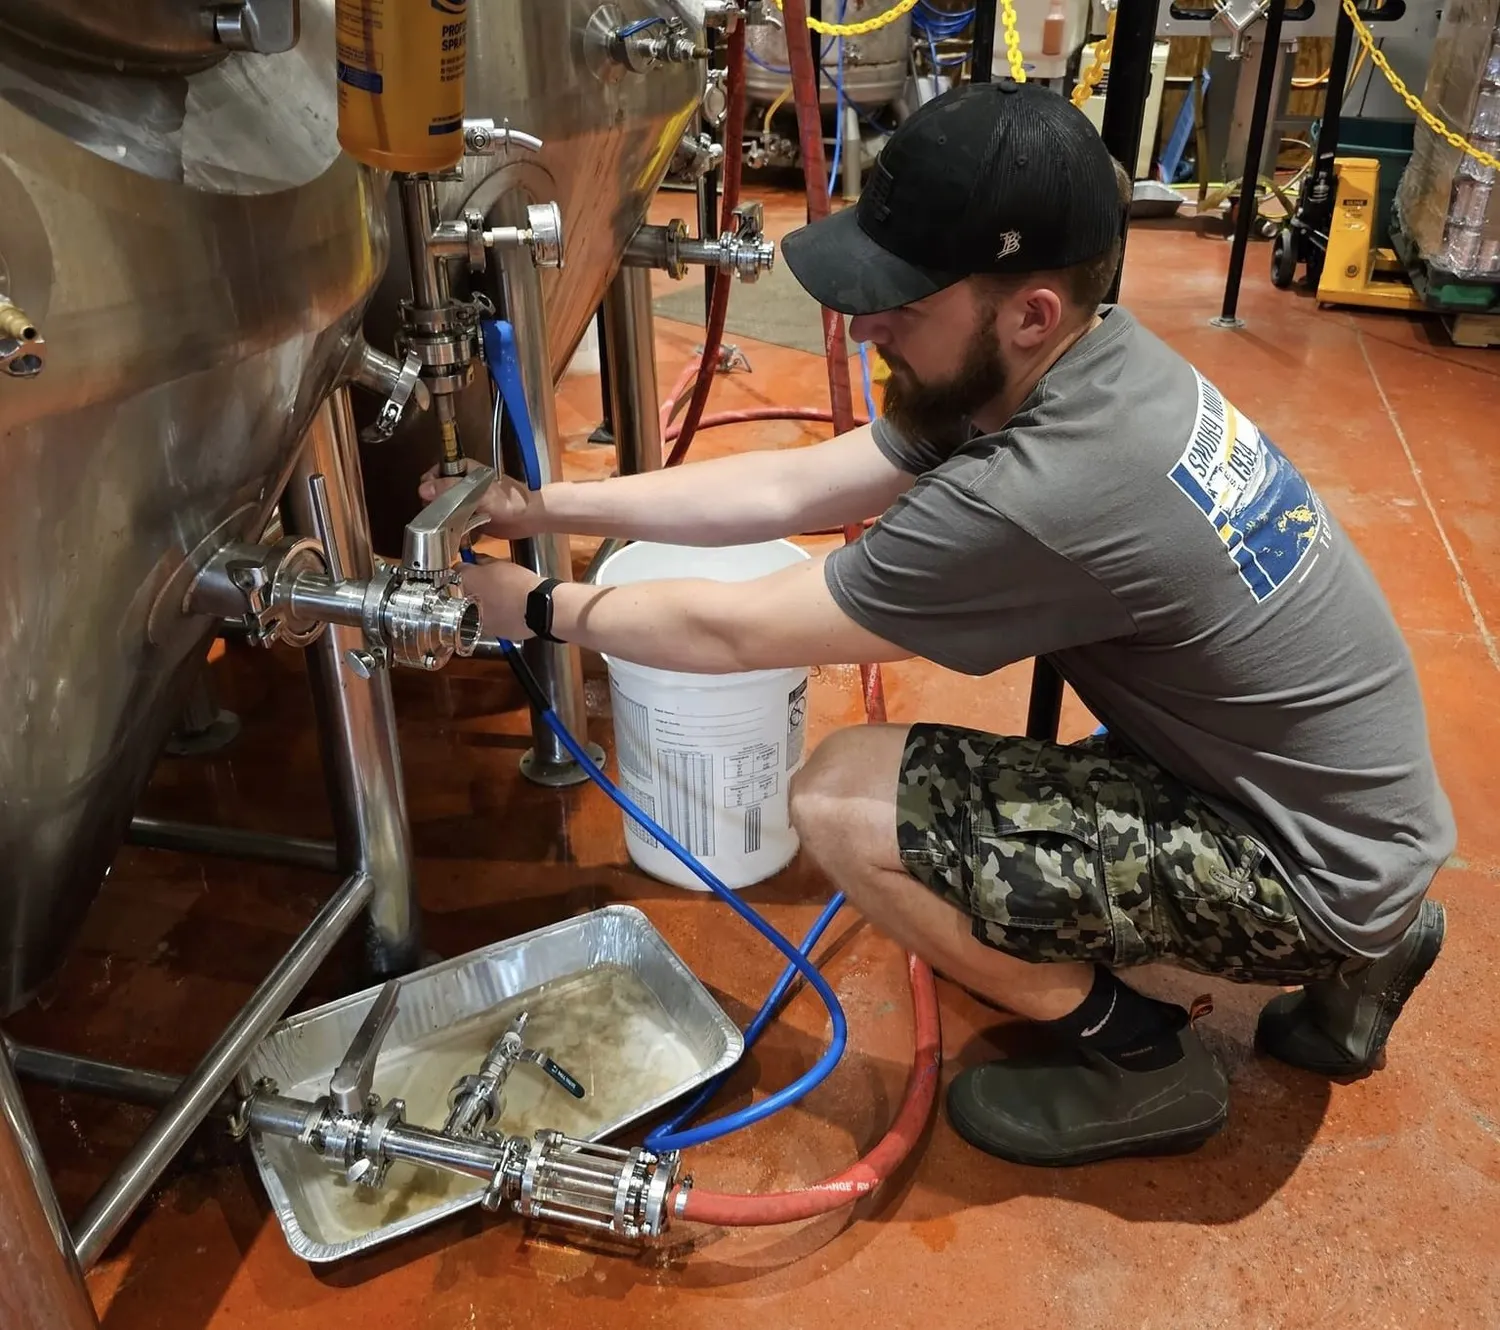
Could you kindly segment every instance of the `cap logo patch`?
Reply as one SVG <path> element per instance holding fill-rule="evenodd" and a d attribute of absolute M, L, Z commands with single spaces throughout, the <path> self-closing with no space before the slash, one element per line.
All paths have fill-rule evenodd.
<path fill-rule="evenodd" d="M 1001 233 L 999 239 L 999 247 L 996 257 L 997 261 L 1002 260 L 1018 252 L 1021 244 L 1021 236 L 1018 231 L 1013 230 Z"/>

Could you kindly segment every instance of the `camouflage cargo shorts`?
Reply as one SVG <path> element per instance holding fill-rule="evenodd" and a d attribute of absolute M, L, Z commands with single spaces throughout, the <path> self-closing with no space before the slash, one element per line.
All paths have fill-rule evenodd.
<path fill-rule="evenodd" d="M 897 796 L 898 842 L 907 871 L 972 917 L 975 938 L 1027 962 L 1092 961 L 1116 968 L 1163 961 L 1241 982 L 1279 984 L 1331 977 L 1350 959 L 1305 931 L 1290 891 L 1262 847 L 1162 768 L 1103 737 L 1068 746 L 938 725 L 916 725 L 907 736 Z"/>

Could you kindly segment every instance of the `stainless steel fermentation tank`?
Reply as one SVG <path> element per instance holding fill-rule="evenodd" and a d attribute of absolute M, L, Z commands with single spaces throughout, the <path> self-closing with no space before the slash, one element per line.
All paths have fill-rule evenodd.
<path fill-rule="evenodd" d="M 476 648 L 479 616 L 453 574 L 491 469 L 481 466 L 403 527 L 399 560 L 374 560 L 349 382 L 376 391 L 384 422 L 438 406 L 441 375 L 403 344 L 395 358 L 366 342 L 360 327 L 391 250 L 386 179 L 338 152 L 332 0 L 0 1 L 0 442 L 8 472 L 0 560 L 5 610 L 0 683 L 9 711 L 0 744 L 0 1017 L 17 1008 L 59 964 L 127 828 L 136 800 L 223 623 L 233 619 L 253 641 L 307 646 L 338 843 L 159 824 L 134 830 L 165 845 L 338 868 L 344 881 L 189 1077 L 152 1100 L 162 1109 L 68 1234 L 64 1234 L 0 1045 L 0 1174 L 33 1177 L 0 1207 L 0 1250 L 51 1227 L 64 1263 L 21 1280 L 29 1324 L 83 1325 L 91 1319 L 76 1276 L 97 1258 L 343 932 L 365 917 L 376 974 L 407 971 L 418 958 L 411 860 L 388 672 L 396 664 L 431 670 Z M 466 250 L 484 293 L 516 324 L 525 394 L 550 466 L 557 466 L 551 383 L 607 289 L 615 327 L 631 334 L 631 382 L 612 382 L 619 419 L 656 429 L 647 274 L 616 269 L 654 190 L 683 142 L 702 90 L 703 9 L 652 0 L 653 8 L 514 0 L 474 6 L 472 116 L 493 121 L 490 148 L 437 188 L 444 212 L 481 208 L 496 224 Z M 431 184 L 406 185 L 402 252 L 426 263 L 426 290 L 463 240 L 412 222 Z M 770 258 L 749 222 L 692 258 L 752 277 Z M 465 440 L 488 448 L 488 405 L 482 382 L 465 392 Z M 568 256 L 564 276 L 543 272 L 560 217 Z M 404 266 L 388 291 L 410 292 Z"/>
<path fill-rule="evenodd" d="M 137 799 L 216 629 L 212 617 L 186 614 L 169 600 L 189 553 L 208 539 L 255 541 L 266 527 L 311 422 L 341 374 L 389 250 L 381 181 L 340 154 L 334 132 L 332 3 L 302 3 L 300 42 L 280 54 L 232 56 L 173 19 L 173 5 L 33 5 L 0 2 L 0 294 L 25 316 L 35 350 L 0 372 L 0 434 L 6 471 L 0 541 L 5 627 L 0 636 L 0 696 L 8 713 L 0 734 L 0 1014 L 13 1010 L 57 966 L 120 844 Z M 47 43 L 87 53 L 115 50 L 124 69 L 54 56 Z M 132 41 L 114 46 L 128 8 Z"/>

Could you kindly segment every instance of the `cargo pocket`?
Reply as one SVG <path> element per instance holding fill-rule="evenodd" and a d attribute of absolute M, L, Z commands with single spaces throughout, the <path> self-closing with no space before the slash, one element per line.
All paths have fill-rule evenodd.
<path fill-rule="evenodd" d="M 1266 852 L 1252 837 L 1235 833 L 1215 835 L 1199 845 L 1193 871 L 1184 875 L 1180 861 L 1173 876 L 1177 932 L 1176 957 L 1183 964 L 1241 982 L 1285 982 L 1305 974 L 1312 954 L 1291 893 Z"/>
<path fill-rule="evenodd" d="M 1029 797 L 1016 787 L 1028 773 L 1009 771 L 986 783 L 986 794 L 972 808 L 964 856 L 976 939 L 1029 961 L 1113 961 L 1113 915 L 1103 877 L 1095 799 L 1087 789 L 1058 794 L 1050 781 Z"/>

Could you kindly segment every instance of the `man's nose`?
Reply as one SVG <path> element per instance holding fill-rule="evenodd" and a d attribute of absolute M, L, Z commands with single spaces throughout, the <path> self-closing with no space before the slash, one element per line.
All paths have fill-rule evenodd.
<path fill-rule="evenodd" d="M 857 342 L 879 342 L 878 334 L 882 325 L 882 321 L 878 315 L 856 315 L 851 318 L 849 324 L 849 334 Z"/>

